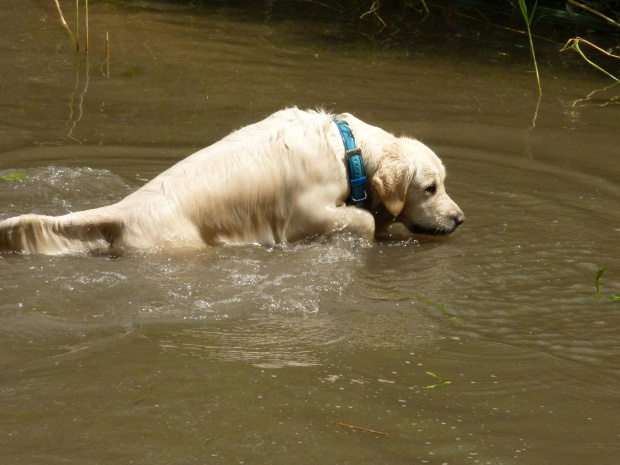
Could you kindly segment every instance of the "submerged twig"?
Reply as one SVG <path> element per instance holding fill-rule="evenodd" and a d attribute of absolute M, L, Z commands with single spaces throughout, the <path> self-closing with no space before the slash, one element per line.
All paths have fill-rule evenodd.
<path fill-rule="evenodd" d="M 105 53 L 106 73 L 106 77 L 109 78 L 110 58 L 109 34 L 106 30 L 106 40 Z"/>
<path fill-rule="evenodd" d="M 335 425 L 346 427 L 353 429 L 372 433 L 385 436 L 388 436 L 388 433 L 371 429 L 363 427 L 357 426 L 352 425 L 340 422 L 334 422 Z"/>

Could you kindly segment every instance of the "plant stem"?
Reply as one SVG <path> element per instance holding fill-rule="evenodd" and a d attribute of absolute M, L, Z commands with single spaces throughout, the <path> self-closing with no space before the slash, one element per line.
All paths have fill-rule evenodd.
<path fill-rule="evenodd" d="M 88 5 L 88 0 L 85 0 L 85 12 L 86 32 L 86 40 L 85 53 L 88 54 L 89 50 L 89 26 Z"/>
<path fill-rule="evenodd" d="M 55 0 L 56 5 L 57 7 L 61 22 L 64 27 L 70 35 L 71 39 L 75 41 L 75 39 L 69 27 L 64 18 L 59 2 L 59 0 Z"/>
<path fill-rule="evenodd" d="M 602 18 L 603 19 L 616 26 L 620 27 L 620 23 L 617 22 L 601 13 L 594 9 L 586 5 L 580 3 L 574 0 L 567 0 L 567 3 L 574 5 Z"/>
<path fill-rule="evenodd" d="M 110 58 L 109 34 L 106 30 L 106 43 L 105 52 L 106 72 L 106 77 L 109 78 Z"/>
<path fill-rule="evenodd" d="M 79 53 L 79 0 L 76 0 L 76 53 Z"/>
<path fill-rule="evenodd" d="M 539 74 L 537 63 L 535 55 L 535 51 L 530 27 L 533 16 L 536 9 L 537 3 L 535 3 L 531 13 L 528 13 L 526 4 L 524 0 L 519 0 L 518 2 L 526 24 L 529 41 L 535 69 L 539 92 L 542 96 L 542 92 Z"/>
<path fill-rule="evenodd" d="M 430 14 L 430 11 L 427 5 L 425 0 L 421 0 L 421 2 L 427 15 Z"/>
<path fill-rule="evenodd" d="M 604 264 L 598 271 L 595 276 L 596 288 L 597 294 L 601 293 L 600 292 L 600 288 L 599 281 L 602 276 L 604 273 L 607 267 L 607 264 Z"/>
<path fill-rule="evenodd" d="M 586 62 L 597 69 L 610 77 L 616 81 L 620 81 L 619 79 L 596 64 L 586 57 L 586 56 L 580 48 L 578 43 L 583 43 L 601 52 L 610 57 L 620 59 L 620 57 L 612 54 L 606 51 L 586 40 L 577 37 L 569 40 L 565 45 L 560 51 L 561 52 L 571 48 L 578 52 Z"/>
<path fill-rule="evenodd" d="M 534 64 L 537 81 L 540 96 L 541 94 L 542 96 L 542 92 L 539 73 L 536 59 L 534 46 L 529 24 L 527 25 L 527 29 L 531 50 Z"/>

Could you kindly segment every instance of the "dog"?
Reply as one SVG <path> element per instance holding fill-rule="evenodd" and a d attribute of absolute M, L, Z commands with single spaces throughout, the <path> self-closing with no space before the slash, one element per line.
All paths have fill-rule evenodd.
<path fill-rule="evenodd" d="M 413 233 L 448 235 L 465 221 L 465 215 L 444 189 L 445 168 L 433 151 L 421 142 L 407 137 L 397 137 L 379 128 L 367 124 L 347 113 L 335 115 L 322 111 L 305 111 L 292 107 L 275 113 L 262 121 L 237 130 L 220 141 L 185 158 L 116 204 L 56 217 L 28 214 L 0 221 L 0 250 L 44 254 L 90 253 L 115 254 L 138 249 L 154 250 L 183 247 L 198 249 L 208 246 L 232 244 L 253 244 L 270 245 L 294 243 L 305 238 L 343 233 L 370 241 L 397 221 Z"/>

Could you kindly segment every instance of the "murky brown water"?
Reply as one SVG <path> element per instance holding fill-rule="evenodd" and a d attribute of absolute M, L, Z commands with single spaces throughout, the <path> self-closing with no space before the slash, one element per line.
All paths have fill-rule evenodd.
<path fill-rule="evenodd" d="M 118 258 L 0 255 L 0 462 L 8 464 L 163 463 L 281 464 L 356 463 L 615 464 L 620 456 L 619 360 L 620 304 L 608 298 L 620 292 L 620 236 L 619 89 L 597 75 L 544 68 L 544 95 L 537 112 L 536 83 L 527 66 L 499 63 L 504 55 L 470 60 L 449 55 L 436 57 L 422 53 L 423 48 L 385 50 L 369 44 L 342 41 L 344 25 L 252 16 L 227 8 L 193 10 L 150 3 L 91 4 L 91 57 L 76 56 L 54 13 L 53 2 L 12 1 L 2 7 L 0 52 L 0 173 L 25 172 L 31 177 L 21 182 L 0 182 L 0 219 L 28 211 L 57 214 L 115 202 L 179 159 L 237 129 L 288 105 L 346 111 L 392 132 L 417 136 L 437 151 L 449 169 L 448 190 L 467 214 L 468 221 L 449 239 L 416 238 L 361 247 L 349 241 L 299 246 L 293 250 L 248 247 L 211 249 L 199 255 L 149 255 Z M 110 31 L 112 60 L 108 79 L 101 58 L 105 31 Z M 607 262 L 600 295 L 596 295 L 595 272 Z M 334 421 L 385 432 L 388 436 L 339 426 Z"/>

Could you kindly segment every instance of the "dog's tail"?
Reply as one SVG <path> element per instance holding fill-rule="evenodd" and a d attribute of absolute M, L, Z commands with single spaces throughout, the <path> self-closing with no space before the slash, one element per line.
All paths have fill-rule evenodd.
<path fill-rule="evenodd" d="M 108 209 L 104 208 L 89 210 L 56 217 L 32 214 L 23 215 L 5 220 L 0 223 L 0 251 L 16 251 L 28 254 L 35 253 L 44 254 L 89 253 L 108 253 L 112 250 L 116 238 L 120 236 L 122 225 L 110 217 Z"/>

